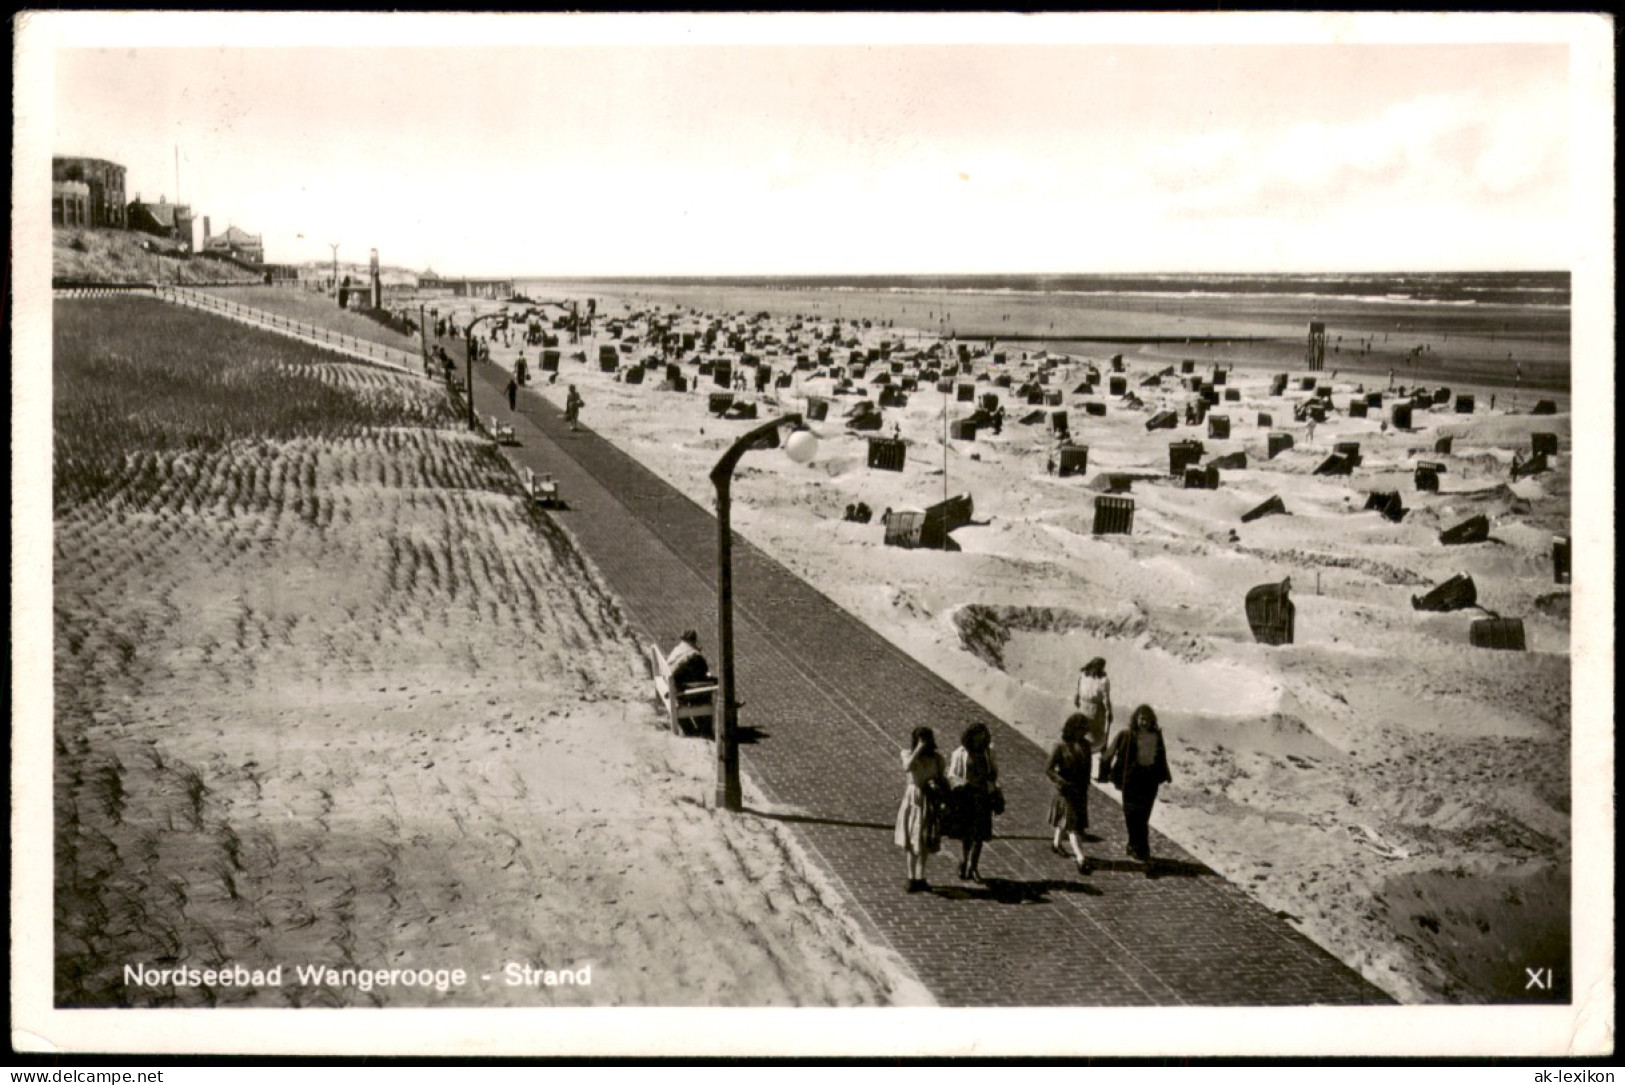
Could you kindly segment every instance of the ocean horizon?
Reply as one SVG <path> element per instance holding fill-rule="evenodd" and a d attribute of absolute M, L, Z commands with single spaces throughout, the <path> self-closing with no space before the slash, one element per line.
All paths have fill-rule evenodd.
<path fill-rule="evenodd" d="M 1161 298 L 1278 297 L 1385 304 L 1470 306 L 1491 305 L 1566 308 L 1571 304 L 1571 272 L 1562 271 L 1502 271 L 1496 272 L 1292 273 L 1045 274 L 747 275 L 682 276 L 656 275 L 602 276 L 521 276 L 512 281 L 521 293 L 529 286 L 564 282 L 613 285 L 648 284 L 848 292 L 987 294 L 1017 296 L 1109 296 Z"/>

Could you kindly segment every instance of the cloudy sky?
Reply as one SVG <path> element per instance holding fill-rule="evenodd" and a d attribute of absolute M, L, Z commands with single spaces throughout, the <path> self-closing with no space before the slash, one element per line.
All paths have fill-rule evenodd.
<path fill-rule="evenodd" d="M 166 47 L 180 36 L 131 24 L 64 37 L 52 51 L 51 152 L 109 158 L 128 166 L 130 194 L 175 199 L 177 146 L 180 196 L 214 221 L 263 233 L 270 260 L 328 259 L 334 240 L 344 258 L 377 247 L 386 263 L 493 274 L 1495 269 L 1571 267 L 1571 49 L 1559 36 L 1528 34 L 1520 45 L 1451 41 L 1449 17 L 1404 24 L 1299 24 L 1286 36 L 1179 16 L 1148 22 L 993 20 L 989 34 L 956 20 L 792 23 L 689 20 L 385 19 L 383 23 L 278 20 L 248 31 L 217 21 L 195 24 L 206 44 Z"/>

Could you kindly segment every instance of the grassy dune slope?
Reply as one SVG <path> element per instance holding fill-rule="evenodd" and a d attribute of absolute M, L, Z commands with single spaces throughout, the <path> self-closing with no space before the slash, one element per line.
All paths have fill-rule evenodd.
<path fill-rule="evenodd" d="M 420 349 L 419 340 L 405 336 L 357 312 L 338 308 L 335 298 L 306 290 L 271 286 L 252 287 L 236 287 L 210 292 L 226 300 L 316 326 L 329 328 L 340 333 L 415 353 Z"/>
<path fill-rule="evenodd" d="M 59 228 L 53 228 L 53 277 L 104 282 L 148 282 L 156 279 L 164 282 L 190 284 L 209 282 L 260 282 L 262 277 L 226 262 L 199 257 L 179 258 L 175 244 L 137 231 Z"/>
<path fill-rule="evenodd" d="M 648 1004 L 862 1004 L 918 998 L 908 977 L 866 945 L 782 826 L 714 817 L 698 802 L 708 751 L 657 730 L 636 645 L 609 597 L 558 528 L 524 502 L 502 459 L 453 423 L 442 389 L 408 377 L 333 362 L 314 349 L 145 298 L 58 302 L 55 312 L 55 949 L 59 1006 L 246 1006 Z M 284 968 L 281 984 L 196 986 L 126 982 L 125 965 L 211 967 Z M 466 970 L 464 987 L 299 981 L 299 967 Z M 506 986 L 507 963 L 591 971 L 591 986 Z"/>

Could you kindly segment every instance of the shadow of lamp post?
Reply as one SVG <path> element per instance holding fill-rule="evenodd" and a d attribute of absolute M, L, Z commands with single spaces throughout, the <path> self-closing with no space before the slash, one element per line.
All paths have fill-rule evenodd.
<path fill-rule="evenodd" d="M 733 626 L 733 600 L 731 559 L 730 490 L 733 472 L 742 456 L 754 447 L 778 447 L 778 428 L 789 427 L 792 431 L 782 447 L 793 462 L 804 465 L 817 454 L 817 438 L 804 424 L 801 414 L 792 413 L 760 425 L 740 437 L 727 451 L 709 473 L 716 490 L 716 512 L 718 527 L 717 570 L 719 681 L 720 714 L 714 727 L 717 770 L 716 808 L 737 812 L 742 809 L 737 729 L 737 713 Z"/>

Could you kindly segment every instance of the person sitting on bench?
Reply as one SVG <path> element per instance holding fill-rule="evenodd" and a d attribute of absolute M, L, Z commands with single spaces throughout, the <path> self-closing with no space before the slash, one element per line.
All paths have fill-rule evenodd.
<path fill-rule="evenodd" d="M 667 657 L 666 664 L 674 690 L 679 693 L 690 687 L 716 681 L 709 671 L 709 664 L 699 649 L 697 631 L 690 629 L 683 633 L 678 644 Z"/>

